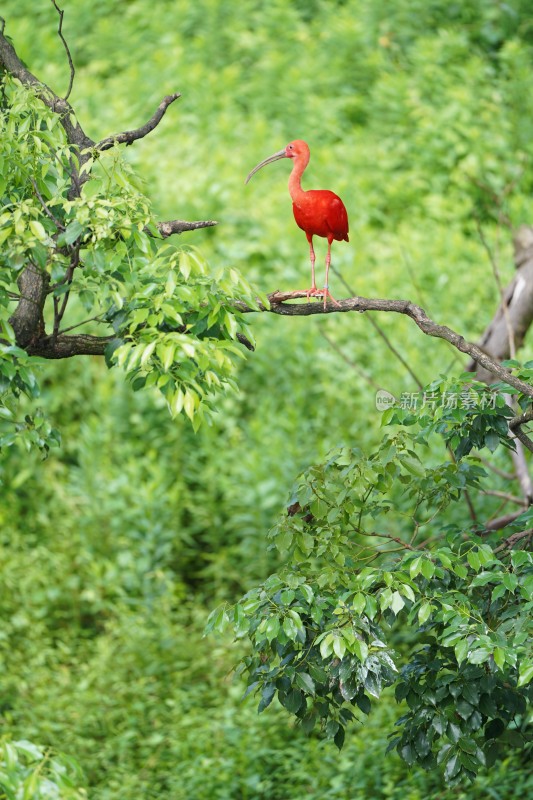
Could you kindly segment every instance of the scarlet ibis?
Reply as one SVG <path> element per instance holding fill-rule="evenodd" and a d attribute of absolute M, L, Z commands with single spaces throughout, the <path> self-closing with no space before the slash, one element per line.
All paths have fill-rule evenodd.
<path fill-rule="evenodd" d="M 323 296 L 325 310 L 328 297 L 337 305 L 339 305 L 329 291 L 328 278 L 331 259 L 331 245 L 333 240 L 342 241 L 349 241 L 348 233 L 349 229 L 347 212 L 343 202 L 338 195 L 328 190 L 303 190 L 301 186 L 301 178 L 310 160 L 310 149 L 305 141 L 297 140 L 291 142 L 284 148 L 260 162 L 249 174 L 246 179 L 246 184 L 256 172 L 264 166 L 282 158 L 289 158 L 293 160 L 293 165 L 289 180 L 289 191 L 293 204 L 293 212 L 296 223 L 305 233 L 309 244 L 312 279 L 312 286 L 306 291 L 308 300 L 311 296 Z M 326 238 L 328 242 L 326 259 L 325 284 L 323 289 L 317 289 L 315 281 L 315 254 L 312 241 L 314 235 Z"/>

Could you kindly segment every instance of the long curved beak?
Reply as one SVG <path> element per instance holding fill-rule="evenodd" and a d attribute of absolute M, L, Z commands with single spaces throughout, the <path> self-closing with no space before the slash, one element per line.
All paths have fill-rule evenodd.
<path fill-rule="evenodd" d="M 288 157 L 284 149 L 275 153 L 264 160 L 254 167 L 248 175 L 246 179 L 245 184 L 247 184 L 253 175 L 259 170 L 266 165 L 282 158 Z"/>

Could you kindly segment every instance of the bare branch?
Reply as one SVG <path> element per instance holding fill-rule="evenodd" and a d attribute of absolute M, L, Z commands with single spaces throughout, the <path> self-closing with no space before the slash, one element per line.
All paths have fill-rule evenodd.
<path fill-rule="evenodd" d="M 359 535 L 372 537 L 381 538 L 400 544 L 401 548 L 406 549 L 411 551 L 415 551 L 422 548 L 412 546 L 410 543 L 404 541 L 399 537 L 387 533 L 383 533 L 375 531 L 367 531 L 354 527 L 350 530 L 352 530 Z"/>
<path fill-rule="evenodd" d="M 504 471 L 496 466 L 486 459 L 480 457 L 480 460 L 483 465 L 507 481 L 512 481 L 516 477 L 512 473 Z"/>
<path fill-rule="evenodd" d="M 515 350 L 520 348 L 533 321 L 533 229 L 528 226 L 521 226 L 513 235 L 516 274 L 505 290 L 497 311 L 478 343 L 481 349 L 500 361 L 511 356 L 508 323 L 510 321 L 512 327 Z M 490 384 L 492 377 L 472 362 L 467 365 L 467 371 L 476 371 L 476 378 Z"/>
<path fill-rule="evenodd" d="M 81 322 L 77 323 L 61 329 L 58 333 L 59 336 L 94 321 L 104 323 L 105 321 L 100 313 L 99 315 L 94 316 L 86 319 Z"/>
<path fill-rule="evenodd" d="M 328 304 L 325 310 L 322 302 L 316 303 L 309 302 L 297 304 L 286 303 L 288 300 L 308 298 L 306 290 L 286 293 L 278 291 L 268 295 L 270 304 L 268 309 L 260 305 L 258 309 L 249 307 L 242 303 L 236 303 L 236 307 L 243 313 L 253 313 L 259 311 L 266 311 L 283 316 L 309 316 L 319 314 L 374 311 L 389 312 L 403 314 L 411 318 L 424 334 L 447 341 L 461 352 L 469 355 L 483 367 L 506 383 L 529 397 L 533 398 L 533 386 L 514 376 L 510 370 L 504 367 L 497 361 L 485 353 L 476 345 L 467 341 L 460 335 L 448 327 L 436 323 L 428 317 L 423 309 L 407 300 L 393 300 L 374 298 L 354 297 L 341 300 L 338 305 Z"/>
<path fill-rule="evenodd" d="M 509 423 L 509 427 L 512 431 L 516 431 L 517 428 L 522 425 L 533 420 L 533 409 L 529 409 L 529 410 L 523 413 L 512 418 Z"/>
<path fill-rule="evenodd" d="M 500 530 L 506 527 L 525 512 L 522 508 L 521 510 L 512 512 L 506 515 L 491 520 L 484 524 L 485 529 L 489 531 L 493 531 Z"/>
<path fill-rule="evenodd" d="M 348 357 L 332 338 L 327 335 L 325 331 L 321 330 L 320 332 L 323 337 L 328 343 L 347 364 L 367 383 L 375 389 L 379 391 L 382 387 L 375 381 L 354 361 Z"/>
<path fill-rule="evenodd" d="M 143 138 L 155 128 L 160 122 L 169 106 L 176 100 L 181 97 L 181 93 L 174 93 L 171 95 L 165 96 L 161 102 L 153 115 L 146 124 L 136 129 L 109 136 L 97 143 L 95 148 L 99 151 L 104 151 L 110 149 L 116 144 L 123 144 L 130 145 L 137 140 Z"/>
<path fill-rule="evenodd" d="M 212 220 L 194 221 L 174 220 L 157 223 L 157 228 L 163 239 L 175 234 L 180 234 L 183 232 L 214 226 L 219 222 Z M 150 230 L 146 229 L 144 230 L 150 234 Z"/>
<path fill-rule="evenodd" d="M 64 46 L 67 56 L 69 64 L 70 76 L 67 92 L 63 99 L 67 101 L 72 90 L 75 73 L 74 65 L 68 45 L 63 35 L 62 30 L 64 11 L 59 8 L 55 0 L 50 0 L 59 14 L 59 19 L 58 34 Z"/>
<path fill-rule="evenodd" d="M 484 490 L 480 493 L 487 496 L 492 496 L 497 497 L 509 502 L 525 507 L 529 505 L 526 499 L 512 495 L 502 491 L 494 490 Z M 515 476 L 511 476 L 512 479 Z"/>
<path fill-rule="evenodd" d="M 514 533 L 502 542 L 493 552 L 496 553 L 506 549 L 510 549 L 516 544 L 520 541 L 525 538 L 529 538 L 533 537 L 533 529 L 528 529 L 523 531 Z"/>
<path fill-rule="evenodd" d="M 529 409 L 529 410 L 513 418 L 509 422 L 509 428 L 525 447 L 533 453 L 533 443 L 529 437 L 520 429 L 522 425 L 533 420 L 533 409 Z"/>

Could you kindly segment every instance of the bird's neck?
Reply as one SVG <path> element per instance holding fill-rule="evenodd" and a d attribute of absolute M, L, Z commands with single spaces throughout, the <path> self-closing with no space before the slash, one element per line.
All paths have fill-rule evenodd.
<path fill-rule="evenodd" d="M 300 200 L 305 193 L 301 186 L 301 177 L 308 163 L 308 159 L 301 159 L 295 158 L 294 161 L 292 171 L 289 180 L 289 192 L 292 200 L 296 203 Z"/>

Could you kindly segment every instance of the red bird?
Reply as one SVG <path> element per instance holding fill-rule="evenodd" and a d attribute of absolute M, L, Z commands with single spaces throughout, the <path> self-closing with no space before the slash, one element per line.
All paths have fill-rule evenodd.
<path fill-rule="evenodd" d="M 305 233 L 309 243 L 312 277 L 312 285 L 307 292 L 307 296 L 323 296 L 325 310 L 328 296 L 335 304 L 339 305 L 329 291 L 328 278 L 331 259 L 331 245 L 333 240 L 342 241 L 349 241 L 348 232 L 349 232 L 347 211 L 340 197 L 328 190 L 314 190 L 304 191 L 301 186 L 301 177 L 309 162 L 310 152 L 307 143 L 301 140 L 295 140 L 279 151 L 259 163 L 247 176 L 246 183 L 260 169 L 267 164 L 283 158 L 293 158 L 293 166 L 289 181 L 289 192 L 293 202 L 293 212 L 296 223 Z M 328 247 L 326 261 L 325 285 L 323 289 L 317 289 L 315 281 L 315 254 L 312 241 L 314 234 L 328 239 Z"/>

